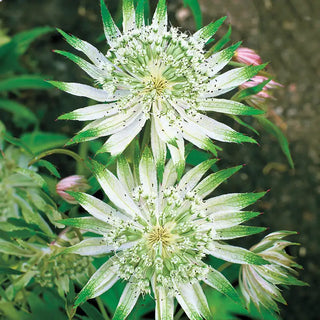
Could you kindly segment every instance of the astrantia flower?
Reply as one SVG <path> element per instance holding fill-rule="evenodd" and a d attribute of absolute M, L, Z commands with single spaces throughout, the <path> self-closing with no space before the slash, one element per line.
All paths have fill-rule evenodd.
<path fill-rule="evenodd" d="M 139 164 L 132 173 L 130 166 L 124 158 L 120 158 L 117 164 L 117 177 L 99 163 L 93 162 L 93 170 L 97 179 L 113 205 L 109 205 L 88 194 L 71 192 L 71 194 L 93 217 L 72 218 L 60 221 L 66 225 L 73 226 L 99 234 L 101 236 L 88 238 L 78 244 L 65 249 L 65 253 L 76 253 L 82 255 L 114 255 L 98 269 L 76 298 L 75 306 L 100 295 L 109 289 L 120 279 L 128 282 L 121 297 L 113 319 L 125 319 L 131 311 L 140 295 L 152 293 L 156 303 L 156 319 L 173 319 L 175 297 L 190 319 L 211 319 L 210 311 L 200 283 L 203 282 L 227 295 L 233 299 L 238 300 L 237 292 L 222 274 L 205 263 L 204 259 L 208 254 L 233 263 L 260 265 L 269 263 L 260 256 L 243 248 L 227 244 L 223 241 L 253 234 L 264 230 L 264 228 L 239 225 L 260 213 L 240 210 L 250 205 L 263 196 L 265 192 L 257 193 L 228 194 L 206 199 L 221 183 L 241 168 L 240 166 L 212 173 L 200 182 L 207 170 L 214 164 L 215 160 L 208 160 L 187 172 L 177 184 L 177 171 L 171 159 L 165 167 L 162 184 L 157 179 L 155 164 L 150 151 L 146 149 Z"/>
<path fill-rule="evenodd" d="M 240 273 L 240 288 L 248 306 L 250 305 L 251 300 L 257 308 L 263 307 L 277 311 L 279 311 L 275 300 L 284 304 L 286 304 L 277 285 L 305 285 L 307 284 L 296 279 L 297 273 L 293 268 L 301 268 L 301 266 L 294 262 L 292 257 L 284 251 L 287 246 L 297 244 L 282 239 L 289 235 L 296 234 L 296 232 L 284 231 L 278 231 L 268 235 L 260 242 L 249 250 L 255 253 L 271 263 L 267 265 L 242 265 Z"/>
<path fill-rule="evenodd" d="M 101 7 L 105 33 L 109 46 L 107 54 L 103 54 L 90 44 L 60 30 L 59 31 L 74 48 L 84 53 L 92 63 L 67 52 L 56 51 L 73 61 L 92 77 L 98 88 L 82 84 L 51 81 L 52 84 L 69 93 L 90 98 L 101 103 L 73 111 L 59 118 L 84 121 L 93 120 L 69 142 L 74 143 L 91 140 L 103 136 L 110 136 L 99 152 L 109 152 L 113 155 L 120 154 L 143 128 L 147 121 L 151 121 L 151 146 L 158 168 L 163 168 L 166 157 L 166 145 L 169 149 L 175 165 L 183 171 L 184 155 L 184 138 L 200 148 L 216 153 L 215 146 L 211 139 L 229 142 L 254 142 L 254 140 L 207 116 L 203 112 L 210 111 L 238 115 L 251 115 L 261 113 L 261 111 L 245 106 L 238 102 L 217 98 L 219 96 L 234 89 L 254 76 L 265 65 L 241 67 L 219 74 L 228 63 L 239 45 L 237 44 L 208 57 L 204 48 L 223 22 L 224 18 L 212 23 L 190 36 L 173 27 L 168 30 L 165 0 L 160 0 L 150 26 L 145 26 L 142 0 L 135 11 L 132 0 L 123 0 L 123 32 L 121 33 L 113 21 L 110 14 L 102 0 Z"/>

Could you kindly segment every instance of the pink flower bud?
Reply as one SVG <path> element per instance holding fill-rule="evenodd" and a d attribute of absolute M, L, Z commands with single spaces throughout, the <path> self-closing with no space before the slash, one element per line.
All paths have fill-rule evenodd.
<path fill-rule="evenodd" d="M 272 80 L 266 84 L 261 91 L 254 95 L 249 97 L 250 101 L 255 105 L 263 104 L 265 101 L 265 99 L 272 98 L 274 97 L 270 94 L 270 88 L 271 90 L 278 87 L 282 87 L 283 85 Z M 245 89 L 256 86 L 269 79 L 267 78 L 269 77 L 258 75 L 256 76 L 255 76 L 250 80 L 244 83 L 240 86 L 240 89 Z"/>
<path fill-rule="evenodd" d="M 75 204 L 77 203 L 73 197 L 67 193 L 65 192 L 68 191 L 80 192 L 84 192 L 87 190 L 91 188 L 88 184 L 86 179 L 82 176 L 76 175 L 72 175 L 61 180 L 56 186 L 56 191 L 65 201 L 69 203 Z"/>
<path fill-rule="evenodd" d="M 235 61 L 249 65 L 258 65 L 262 64 L 262 60 L 260 56 L 253 50 L 249 48 L 243 47 L 239 47 L 235 52 L 234 59 Z"/>

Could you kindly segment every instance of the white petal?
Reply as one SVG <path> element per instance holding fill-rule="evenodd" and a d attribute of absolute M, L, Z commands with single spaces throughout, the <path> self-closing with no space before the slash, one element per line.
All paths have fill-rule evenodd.
<path fill-rule="evenodd" d="M 190 191 L 196 186 L 203 176 L 217 160 L 208 160 L 201 163 L 187 172 L 188 173 L 185 173 L 178 185 L 178 190 L 182 197 Z"/>
<path fill-rule="evenodd" d="M 248 66 L 234 69 L 226 72 L 218 76 L 209 82 L 207 91 L 201 95 L 206 98 L 218 96 L 222 94 L 230 91 L 239 86 L 245 82 L 249 80 L 260 70 L 265 66 L 263 65 L 259 66 Z"/>
<path fill-rule="evenodd" d="M 133 0 L 123 0 L 123 31 L 126 32 L 134 30 L 136 28 L 135 21 L 135 13 Z"/>
<path fill-rule="evenodd" d="M 89 280 L 88 282 L 78 295 L 75 304 L 76 307 L 87 300 L 98 296 L 105 292 L 112 287 L 119 278 L 117 274 L 117 267 L 115 267 L 114 263 L 112 258 L 111 258 L 101 266 L 94 274 Z"/>
<path fill-rule="evenodd" d="M 149 148 L 145 148 L 145 149 L 142 155 L 139 166 L 139 175 L 142 188 L 145 194 L 149 196 L 153 196 L 157 194 L 157 189 L 158 185 L 157 182 L 156 169 L 152 154 L 151 153 Z"/>
<path fill-rule="evenodd" d="M 121 213 L 110 206 L 104 202 L 88 194 L 84 193 L 76 192 L 78 193 L 72 193 L 72 195 L 80 204 L 83 208 L 96 218 L 109 224 L 115 226 L 119 225 L 119 219 L 125 221 L 131 220 L 129 217 Z"/>
<path fill-rule="evenodd" d="M 55 86 L 61 90 L 74 95 L 77 96 L 85 97 L 98 101 L 104 102 L 111 101 L 115 101 L 117 100 L 128 93 L 126 90 L 119 90 L 117 91 L 113 94 L 111 94 L 106 91 L 102 89 L 98 89 L 87 85 L 76 83 L 72 83 L 52 81 L 47 81 L 50 83 Z"/>
<path fill-rule="evenodd" d="M 152 23 L 152 27 L 153 27 L 158 30 L 158 31 L 160 34 L 165 32 L 167 29 L 167 13 L 166 0 L 159 0 L 156 10 L 153 17 Z"/>
<path fill-rule="evenodd" d="M 63 115 L 59 117 L 60 120 L 64 119 L 67 120 L 71 120 L 86 121 L 99 119 L 105 117 L 113 116 L 119 112 L 118 104 L 116 103 L 111 103 L 107 104 L 98 104 L 90 106 L 77 109 L 69 113 Z"/>
<path fill-rule="evenodd" d="M 125 149 L 135 137 L 142 129 L 146 121 L 146 117 L 144 113 L 141 113 L 137 118 L 133 120 L 130 124 L 120 131 L 117 132 L 112 135 L 98 152 L 110 152 L 113 157 L 123 152 Z"/>
<path fill-rule="evenodd" d="M 157 168 L 157 172 L 162 180 L 162 176 L 166 158 L 166 154 L 167 150 L 166 149 L 166 145 L 160 138 L 156 130 L 154 118 L 151 121 L 151 145 L 152 151 Z"/>
<path fill-rule="evenodd" d="M 92 160 L 93 168 L 94 172 L 98 181 L 106 194 L 109 198 L 118 208 L 122 209 L 125 213 L 134 218 L 139 214 L 141 217 L 141 212 L 126 190 L 124 189 L 122 185 L 119 181 L 109 170 L 104 168 L 104 166 Z"/>
<path fill-rule="evenodd" d="M 62 31 L 62 30 L 58 29 L 58 30 L 66 39 L 68 43 L 76 49 L 84 53 L 96 66 L 101 67 L 112 63 L 105 57 L 105 56 L 92 45 L 91 44 L 72 35 L 69 35 Z"/>
<path fill-rule="evenodd" d="M 124 156 L 120 156 L 118 159 L 117 164 L 117 175 L 119 180 L 122 184 L 122 185 L 126 187 L 129 193 L 131 193 L 135 187 L 135 183 L 133 175 L 129 164 L 127 160 Z"/>
<path fill-rule="evenodd" d="M 140 295 L 140 292 L 137 286 L 134 282 L 134 278 L 133 280 L 132 278 L 126 286 L 122 294 L 119 302 L 113 317 L 112 319 L 115 320 L 122 320 L 126 319 L 128 315 L 129 315 L 136 303 Z"/>
<path fill-rule="evenodd" d="M 168 290 L 162 287 L 158 286 L 156 286 L 152 281 L 156 304 L 155 315 L 155 320 L 173 320 L 174 306 L 174 301 L 173 297 L 168 294 Z"/>

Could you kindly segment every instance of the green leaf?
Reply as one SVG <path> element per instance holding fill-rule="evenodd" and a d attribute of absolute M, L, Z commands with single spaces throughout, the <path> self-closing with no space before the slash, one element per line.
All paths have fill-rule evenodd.
<path fill-rule="evenodd" d="M 39 153 L 45 150 L 46 150 L 63 146 L 67 141 L 69 139 L 64 135 L 55 133 L 36 131 L 35 132 L 29 133 L 25 133 L 25 134 L 21 136 L 21 141 L 29 147 L 33 153 Z"/>
<path fill-rule="evenodd" d="M 31 89 L 46 89 L 54 87 L 49 83 L 43 80 L 44 79 L 40 76 L 34 75 L 20 75 L 18 76 L 10 77 L 10 78 L 0 81 L 0 91 L 10 91 L 14 90 Z"/>
<path fill-rule="evenodd" d="M 28 125 L 30 124 L 34 124 L 38 122 L 38 120 L 34 113 L 28 109 L 28 108 L 21 104 L 17 102 L 11 100 L 5 99 L 0 99 L 0 109 L 4 110 L 13 114 L 13 120 L 17 126 L 24 128 Z"/>
<path fill-rule="evenodd" d="M 61 177 L 58 171 L 54 165 L 50 162 L 46 160 L 40 159 L 42 160 L 40 160 L 36 162 L 38 166 L 46 168 L 50 173 L 59 179 L 61 179 Z"/>
<path fill-rule="evenodd" d="M 18 139 L 10 135 L 10 134 L 6 132 L 4 135 L 4 140 L 5 140 L 11 144 L 16 146 L 22 149 L 31 155 L 33 155 L 32 151 L 29 148 L 26 144 L 21 141 L 21 139 Z"/>
<path fill-rule="evenodd" d="M 105 320 L 105 318 L 103 316 L 92 304 L 88 303 L 84 303 L 80 308 L 87 314 L 90 319 L 91 320 Z"/>
<path fill-rule="evenodd" d="M 22 168 L 18 168 L 14 170 L 16 172 L 28 178 L 29 178 L 37 185 L 41 188 L 48 189 L 48 187 L 46 181 L 38 174 L 36 172 L 29 169 Z"/>
<path fill-rule="evenodd" d="M 21 271 L 9 268 L 4 267 L 0 267 L 0 274 L 10 274 L 19 275 L 24 274 Z"/>
<path fill-rule="evenodd" d="M 195 21 L 196 25 L 196 29 L 198 30 L 202 27 L 203 23 L 202 14 L 199 2 L 198 0 L 183 0 L 184 6 L 189 7 L 191 10 L 193 14 Z"/>
<path fill-rule="evenodd" d="M 10 255 L 14 255 L 24 257 L 28 257 L 32 256 L 33 253 L 30 251 L 24 249 L 8 241 L 6 241 L 2 239 L 0 239 L 0 252 Z"/>
<path fill-rule="evenodd" d="M 234 115 L 231 115 L 231 116 L 236 122 L 252 131 L 256 134 L 259 135 L 258 131 L 256 130 L 250 125 L 242 120 L 238 117 Z"/>
<path fill-rule="evenodd" d="M 281 130 L 274 124 L 269 120 L 266 118 L 262 116 L 255 116 L 255 117 L 263 128 L 269 133 L 275 137 L 276 137 L 278 141 L 283 152 L 287 158 L 288 161 L 291 168 L 294 168 L 294 164 L 291 155 L 289 147 L 289 144 L 287 139 Z"/>
<path fill-rule="evenodd" d="M 33 41 L 38 37 L 49 32 L 53 31 L 53 28 L 49 27 L 39 27 L 26 31 L 22 32 L 18 34 L 11 38 L 11 41 L 1 46 L 0 47 L 0 73 L 4 73 L 10 71 L 10 72 L 15 71 L 21 71 L 24 69 L 20 65 L 18 60 L 21 55 L 25 53 L 25 52 Z"/>

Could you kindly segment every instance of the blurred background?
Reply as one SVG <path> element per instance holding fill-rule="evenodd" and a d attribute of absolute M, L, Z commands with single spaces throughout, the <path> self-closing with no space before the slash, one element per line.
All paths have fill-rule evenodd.
<path fill-rule="evenodd" d="M 232 24 L 231 42 L 243 41 L 243 45 L 257 51 L 265 62 L 270 62 L 270 70 L 284 87 L 275 91 L 276 100 L 270 101 L 270 111 L 274 122 L 282 129 L 289 141 L 295 168 L 291 170 L 275 138 L 263 131 L 257 139 L 260 145 L 223 145 L 221 166 L 225 167 L 242 163 L 248 164 L 242 171 L 220 189 L 224 192 L 245 192 L 272 189 L 260 203 L 260 209 L 266 213 L 254 222 L 270 227 L 270 232 L 278 230 L 296 230 L 300 234 L 291 240 L 300 242 L 301 246 L 292 248 L 290 253 L 297 256 L 297 262 L 305 267 L 301 272 L 301 279 L 309 283 L 310 287 L 293 287 L 283 292 L 289 306 L 281 307 L 282 319 L 319 319 L 320 277 L 320 224 L 319 220 L 320 198 L 320 124 L 319 104 L 320 100 L 320 35 L 320 0 L 199 0 L 204 24 L 226 15 L 228 19 L 217 35 L 217 39 L 227 31 L 228 23 Z M 19 32 L 41 26 L 58 27 L 98 46 L 102 51 L 106 49 L 103 39 L 98 0 L 1 0 L 0 5 L 0 44 L 7 42 L 9 38 Z M 0 118 L 15 137 L 35 130 L 63 134 L 70 137 L 81 127 L 77 122 L 53 121 L 60 115 L 79 107 L 86 106 L 86 100 L 53 89 L 48 91 L 34 90 L 27 90 L 10 95 L 31 109 L 40 121 L 32 125 L 18 125 L 12 121 L 12 114 L 0 110 Z M 29 73 L 41 75 L 46 79 L 80 82 L 85 77 L 78 67 L 52 52 L 52 49 L 71 50 L 58 33 L 54 30 L 35 41 L 23 57 L 21 63 Z M 185 30 L 195 31 L 196 24 L 190 9 L 184 7 L 182 0 L 168 0 L 168 6 L 171 23 Z M 74 169 L 58 157 L 54 163 L 67 175 L 73 174 Z M 120 22 L 121 16 L 119 1 L 107 1 L 110 9 Z M 248 246 L 257 241 L 257 237 L 243 244 Z M 155 6 L 157 1 L 151 0 L 151 11 Z M 235 128 L 245 131 L 242 127 Z"/>

